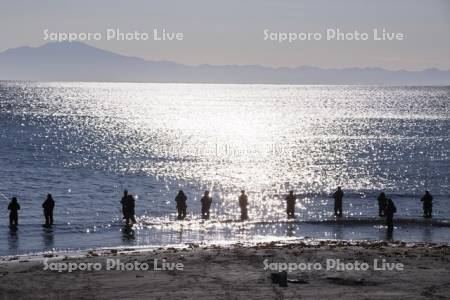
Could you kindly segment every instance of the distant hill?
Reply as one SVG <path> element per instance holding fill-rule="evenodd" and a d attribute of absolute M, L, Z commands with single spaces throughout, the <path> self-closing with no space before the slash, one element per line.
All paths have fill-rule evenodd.
<path fill-rule="evenodd" d="M 28 47 L 22 47 L 6 50 L 0 54 L 0 80 L 70 81 L 152 82 L 191 83 L 254 83 L 277 84 L 371 84 L 394 85 L 450 85 L 450 70 L 427 69 L 422 71 L 391 71 L 379 68 L 359 68 L 327 69 L 305 66 L 294 68 L 274 68 L 257 65 L 207 65 L 189 66 L 167 61 L 147 61 L 139 58 L 124 56 L 100 49 L 78 42 L 66 43 L 48 43 L 36 48 Z"/>

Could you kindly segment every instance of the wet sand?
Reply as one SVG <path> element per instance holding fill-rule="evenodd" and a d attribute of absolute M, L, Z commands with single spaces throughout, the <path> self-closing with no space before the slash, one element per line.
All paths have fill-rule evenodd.
<path fill-rule="evenodd" d="M 263 243 L 252 245 L 237 244 L 224 246 L 190 244 L 183 248 L 162 248 L 150 250 L 126 249 L 109 249 L 80 253 L 70 256 L 63 253 L 38 256 L 3 257 L 0 261 L 0 299 L 188 299 L 402 299 L 446 299 L 450 294 L 450 247 L 445 244 L 436 244 L 392 242 L 298 241 L 290 243 Z M 274 262 L 278 263 L 313 264 L 322 266 L 321 270 L 296 270 L 288 273 L 288 287 L 281 287 L 269 278 L 276 271 L 264 268 Z M 77 270 L 70 273 L 44 269 L 43 259 L 46 258 L 48 267 L 68 263 L 97 264 L 102 270 Z M 371 267 L 365 271 L 327 269 L 326 261 L 340 259 L 343 263 L 365 262 Z M 148 263 L 149 270 L 110 270 L 106 270 L 107 259 L 120 259 L 120 263 Z M 373 259 L 384 260 L 391 266 L 402 264 L 405 270 L 373 270 Z M 157 268 L 174 267 L 171 263 L 183 264 L 183 270 L 154 270 L 155 259 Z"/>

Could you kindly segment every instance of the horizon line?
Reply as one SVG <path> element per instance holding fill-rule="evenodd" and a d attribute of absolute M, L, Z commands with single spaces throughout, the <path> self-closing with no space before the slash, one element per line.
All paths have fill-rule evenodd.
<path fill-rule="evenodd" d="M 432 84 L 434 85 L 418 84 L 411 85 L 407 84 L 297 84 L 275 83 L 222 83 L 200 82 L 160 82 L 132 81 L 108 81 L 94 80 L 90 81 L 78 80 L 31 80 L 1 79 L 0 77 L 0 82 L 19 82 L 42 83 L 97 83 L 104 84 L 108 83 L 131 84 L 156 84 L 179 85 L 245 85 L 286 86 L 318 86 L 316 87 L 325 86 L 341 86 L 364 87 L 450 87 L 450 84 Z"/>

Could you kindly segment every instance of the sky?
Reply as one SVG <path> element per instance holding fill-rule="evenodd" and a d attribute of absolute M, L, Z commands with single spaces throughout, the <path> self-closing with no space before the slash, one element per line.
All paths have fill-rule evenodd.
<path fill-rule="evenodd" d="M 379 67 L 391 70 L 420 70 L 428 68 L 450 69 L 450 0 L 376 0 L 327 0 L 304 1 L 296 0 L 229 0 L 225 1 L 205 0 L 167 0 L 157 1 L 149 0 L 121 1 L 117 0 L 79 1 L 44 0 L 38 1 L 0 0 L 0 51 L 21 46 L 38 46 L 45 43 L 43 30 L 59 33 L 102 32 L 102 40 L 86 42 L 93 46 L 125 55 L 139 57 L 149 60 L 167 60 L 191 65 L 206 64 L 222 65 L 229 64 L 244 65 L 255 64 L 276 67 L 296 67 L 305 65 L 326 68 L 365 67 Z M 183 41 L 126 41 L 106 40 L 105 31 L 109 28 L 117 28 L 123 32 L 141 31 L 153 34 L 154 29 L 184 33 Z M 287 33 L 309 32 L 322 34 L 322 40 L 283 42 L 264 40 L 265 29 L 270 33 L 282 32 Z M 370 35 L 367 41 L 347 41 L 326 40 L 326 30 L 338 28 L 343 32 L 366 32 Z M 373 41 L 373 29 L 383 30 L 404 34 L 404 40 Z"/>

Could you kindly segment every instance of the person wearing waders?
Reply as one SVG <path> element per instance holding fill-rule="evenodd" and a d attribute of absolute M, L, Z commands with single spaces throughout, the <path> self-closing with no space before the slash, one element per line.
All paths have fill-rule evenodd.
<path fill-rule="evenodd" d="M 336 191 L 333 195 L 334 201 L 335 199 L 334 206 L 334 215 L 340 217 L 342 217 L 342 201 L 344 193 L 343 192 L 340 186 L 339 186 Z"/>
<path fill-rule="evenodd" d="M 178 220 L 182 220 L 186 217 L 187 203 L 186 205 L 187 198 L 183 191 L 181 190 L 180 190 L 175 198 L 177 212 L 178 214 L 177 218 Z"/>
<path fill-rule="evenodd" d="M 286 207 L 287 215 L 288 219 L 294 218 L 295 216 L 295 206 L 296 198 L 294 194 L 294 191 L 291 190 L 285 199 L 286 201 L 287 206 Z"/>
<path fill-rule="evenodd" d="M 8 206 L 8 210 L 10 210 L 9 218 L 9 222 L 11 227 L 16 227 L 18 224 L 18 210 L 20 210 L 20 206 L 17 201 L 17 198 L 15 197 L 14 196 Z"/>
<path fill-rule="evenodd" d="M 387 198 L 385 207 L 384 212 L 386 219 L 386 224 L 388 231 L 388 235 L 392 235 L 393 230 L 394 228 L 393 221 L 393 217 L 397 210 L 396 211 L 396 207 L 392 199 L 388 198 Z"/>
<path fill-rule="evenodd" d="M 433 198 L 429 192 L 430 191 L 426 191 L 424 195 L 421 199 L 421 202 L 423 202 L 423 209 L 424 215 L 422 215 L 426 218 L 431 218 L 432 216 L 432 204 Z"/>
<path fill-rule="evenodd" d="M 241 220 L 247 220 L 248 218 L 248 208 L 247 210 L 248 204 L 248 196 L 246 195 L 244 190 L 242 190 L 238 200 L 239 200 L 239 204 L 241 211 Z"/>
<path fill-rule="evenodd" d="M 48 194 L 46 200 L 43 202 L 42 207 L 44 211 L 45 222 L 45 226 L 52 226 L 53 224 L 53 212 L 55 204 L 51 194 Z"/>
<path fill-rule="evenodd" d="M 124 194 L 121 200 L 123 217 L 126 221 L 127 226 L 131 223 L 136 223 L 135 216 L 134 218 L 135 210 L 135 201 L 132 195 L 128 194 L 128 190 L 124 190 Z"/>

